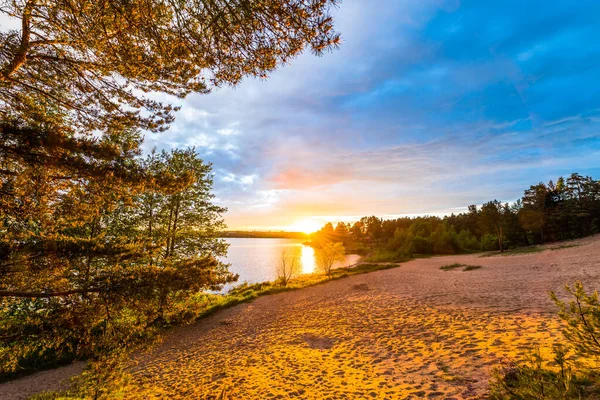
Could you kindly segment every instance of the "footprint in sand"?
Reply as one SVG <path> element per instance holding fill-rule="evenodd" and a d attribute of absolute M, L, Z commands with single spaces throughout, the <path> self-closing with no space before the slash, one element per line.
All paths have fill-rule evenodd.
<path fill-rule="evenodd" d="M 324 350 L 329 349 L 333 347 L 336 341 L 335 339 L 326 337 L 321 337 L 314 335 L 304 335 L 303 338 L 304 341 L 310 348 Z"/>

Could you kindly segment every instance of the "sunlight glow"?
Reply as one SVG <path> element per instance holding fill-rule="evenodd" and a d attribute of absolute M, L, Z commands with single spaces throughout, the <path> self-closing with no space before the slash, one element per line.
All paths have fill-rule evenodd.
<path fill-rule="evenodd" d="M 311 246 L 302 246 L 301 260 L 302 268 L 302 273 L 307 274 L 314 273 L 316 269 L 314 250 Z"/>
<path fill-rule="evenodd" d="M 320 221 L 312 219 L 306 219 L 298 221 L 289 227 L 289 230 L 295 232 L 303 232 L 309 234 L 318 231 L 322 227 L 323 223 Z"/>

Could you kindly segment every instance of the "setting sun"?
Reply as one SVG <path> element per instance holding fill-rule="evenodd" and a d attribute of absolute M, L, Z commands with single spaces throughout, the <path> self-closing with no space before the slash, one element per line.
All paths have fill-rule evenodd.
<path fill-rule="evenodd" d="M 296 232 L 303 232 L 309 234 L 318 231 L 322 226 L 324 222 L 313 219 L 304 219 L 297 222 L 290 226 L 289 230 Z"/>

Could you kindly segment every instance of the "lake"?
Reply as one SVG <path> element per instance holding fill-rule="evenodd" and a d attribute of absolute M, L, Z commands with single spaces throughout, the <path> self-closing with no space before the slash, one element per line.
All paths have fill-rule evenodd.
<path fill-rule="evenodd" d="M 293 254 L 298 257 L 301 263 L 301 270 L 303 274 L 313 273 L 317 270 L 313 248 L 302 244 L 306 240 L 298 239 L 245 238 L 225 238 L 226 242 L 230 244 L 227 257 L 222 260 L 231 264 L 230 271 L 239 274 L 239 279 L 235 285 L 245 282 L 256 283 L 275 280 L 277 276 L 276 269 L 281 260 L 282 252 Z M 335 268 L 351 265 L 359 261 L 360 255 L 350 254 L 345 256 L 345 261 L 334 264 Z"/>

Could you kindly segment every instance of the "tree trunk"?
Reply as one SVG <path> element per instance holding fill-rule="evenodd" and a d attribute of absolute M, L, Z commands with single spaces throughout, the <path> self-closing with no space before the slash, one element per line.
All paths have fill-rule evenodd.
<path fill-rule="evenodd" d="M 23 11 L 22 22 L 21 42 L 11 62 L 5 67 L 0 76 L 0 81 L 5 80 L 10 80 L 10 75 L 17 71 L 26 61 L 30 45 L 31 27 L 30 23 L 31 15 L 34 5 L 34 0 L 29 0 L 26 4 Z"/>
<path fill-rule="evenodd" d="M 498 242 L 501 254 L 504 251 L 503 246 L 503 230 L 501 227 L 498 231 L 497 229 L 498 238 Z"/>
<path fill-rule="evenodd" d="M 169 257 L 170 244 L 171 234 L 171 225 L 173 213 L 173 209 L 171 205 L 168 223 L 168 226 L 166 238 L 167 240 L 166 244 L 166 248 L 164 257 L 165 259 Z"/>
<path fill-rule="evenodd" d="M 175 244 L 175 237 L 177 229 L 178 217 L 179 210 L 180 206 L 180 201 L 177 197 L 176 204 L 174 215 L 174 221 L 172 233 L 170 255 L 172 256 L 174 252 Z"/>

